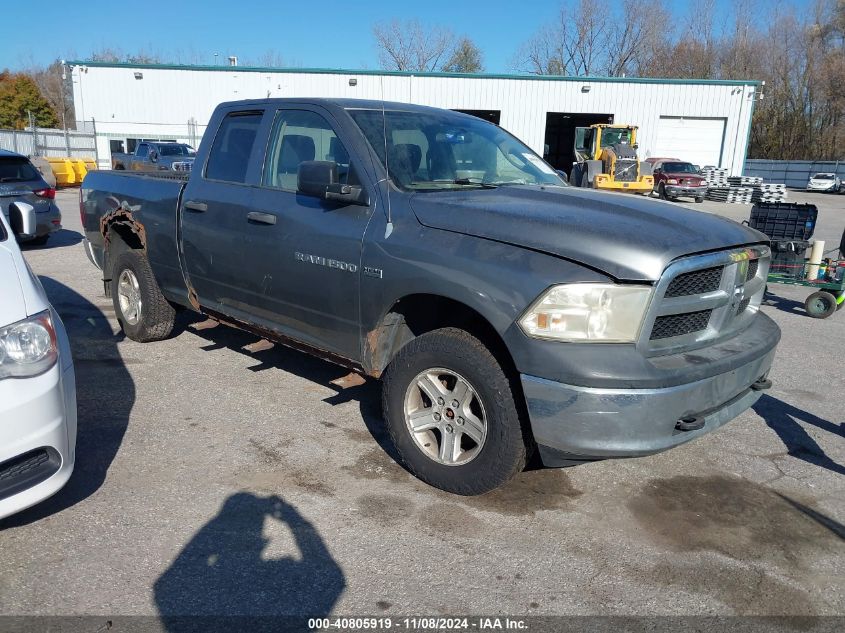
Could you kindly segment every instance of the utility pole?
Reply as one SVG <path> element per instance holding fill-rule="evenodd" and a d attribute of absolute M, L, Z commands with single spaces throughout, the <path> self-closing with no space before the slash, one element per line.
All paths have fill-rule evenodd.
<path fill-rule="evenodd" d="M 60 78 L 61 76 L 60 89 L 62 113 L 62 121 L 66 150 L 68 156 L 69 158 L 71 153 L 66 119 L 65 88 L 67 76 L 66 73 L 66 69 L 64 59 L 60 60 L 61 67 Z"/>
<path fill-rule="evenodd" d="M 27 109 L 27 113 L 30 127 L 32 132 L 33 146 L 33 156 L 39 156 L 40 154 L 38 144 L 37 134 L 35 126 L 34 118 L 32 114 L 31 110 Z"/>

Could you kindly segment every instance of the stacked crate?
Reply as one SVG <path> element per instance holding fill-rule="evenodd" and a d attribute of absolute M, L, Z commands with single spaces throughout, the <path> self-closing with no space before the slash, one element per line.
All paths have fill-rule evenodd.
<path fill-rule="evenodd" d="M 762 178 L 758 177 L 743 176 L 741 177 L 730 177 L 727 179 L 729 184 L 734 187 L 751 187 L 752 191 L 751 202 L 783 202 L 787 197 L 786 186 L 782 183 L 764 183 Z"/>
<path fill-rule="evenodd" d="M 752 187 L 730 186 L 717 186 L 715 187 L 709 187 L 706 194 L 708 200 L 727 203 L 744 204 L 751 204 L 754 190 Z"/>
<path fill-rule="evenodd" d="M 705 177 L 708 187 L 726 187 L 728 184 L 728 170 L 724 168 L 706 168 L 701 171 Z"/>

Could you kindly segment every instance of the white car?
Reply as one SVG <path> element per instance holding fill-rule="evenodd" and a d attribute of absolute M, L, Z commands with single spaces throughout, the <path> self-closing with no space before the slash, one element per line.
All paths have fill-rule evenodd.
<path fill-rule="evenodd" d="M 34 207 L 26 203 L 14 202 L 0 216 L 0 519 L 29 507 L 51 496 L 66 484 L 74 468 L 77 421 L 75 377 L 67 334 L 59 317 L 48 301 L 42 285 L 26 263 L 15 240 L 16 235 L 24 239 L 37 231 Z"/>
<path fill-rule="evenodd" d="M 807 185 L 807 191 L 839 192 L 841 185 L 841 179 L 833 173 L 815 173 L 810 179 Z"/>

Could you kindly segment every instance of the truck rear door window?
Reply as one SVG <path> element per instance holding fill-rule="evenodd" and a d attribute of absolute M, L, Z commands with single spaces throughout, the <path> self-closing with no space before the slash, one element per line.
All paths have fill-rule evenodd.
<path fill-rule="evenodd" d="M 263 112 L 230 113 L 224 118 L 215 137 L 214 142 L 209 154 L 205 175 L 209 179 L 238 183 L 245 183 L 249 161 L 263 114 Z"/>

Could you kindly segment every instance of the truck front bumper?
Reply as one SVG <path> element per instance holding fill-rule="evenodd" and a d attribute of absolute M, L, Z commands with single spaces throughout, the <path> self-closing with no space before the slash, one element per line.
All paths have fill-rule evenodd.
<path fill-rule="evenodd" d="M 761 395 L 759 380 L 768 375 L 774 356 L 778 336 L 759 356 L 725 372 L 687 383 L 655 388 L 596 388 L 567 384 L 521 373 L 522 386 L 526 398 L 532 430 L 544 463 L 548 466 L 560 466 L 580 461 L 606 458 L 642 456 L 666 450 L 719 428 L 753 405 Z M 695 430 L 681 430 L 692 425 Z"/>
<path fill-rule="evenodd" d="M 706 195 L 708 187 L 706 186 L 701 186 L 697 187 L 691 186 L 665 185 L 665 191 L 668 196 L 673 197 L 686 196 L 698 198 L 704 197 Z"/>

